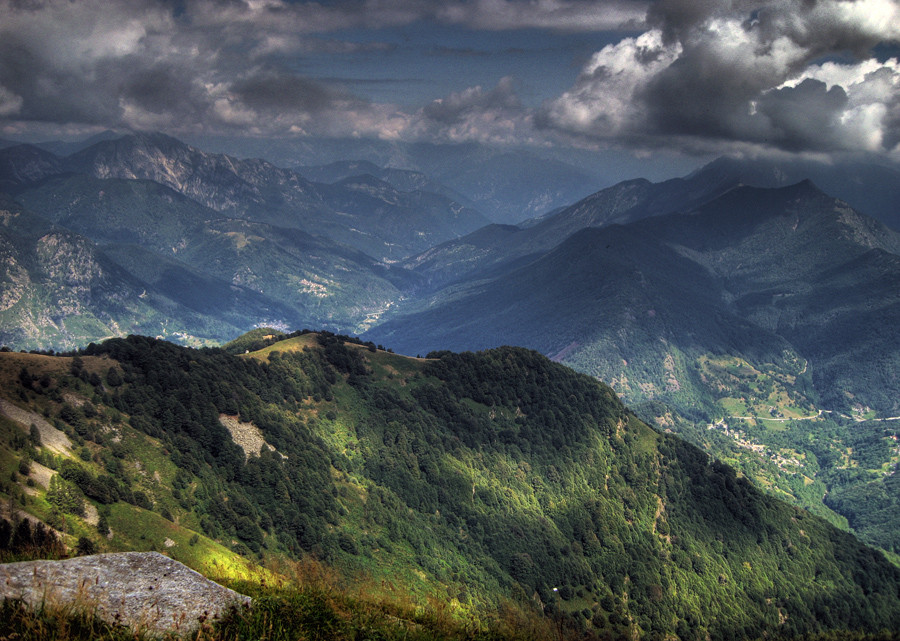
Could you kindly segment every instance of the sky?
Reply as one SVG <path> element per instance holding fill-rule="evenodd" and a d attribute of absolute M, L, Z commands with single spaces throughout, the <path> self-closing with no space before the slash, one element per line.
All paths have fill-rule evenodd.
<path fill-rule="evenodd" d="M 339 136 L 397 141 L 464 142 L 605 150 L 648 158 L 659 153 L 703 157 L 725 154 L 825 157 L 862 154 L 900 163 L 900 0 L 322 0 L 318 2 L 279 0 L 0 0 L 0 138 L 70 139 L 108 129 L 161 131 L 177 137 L 233 136 L 281 140 Z"/>

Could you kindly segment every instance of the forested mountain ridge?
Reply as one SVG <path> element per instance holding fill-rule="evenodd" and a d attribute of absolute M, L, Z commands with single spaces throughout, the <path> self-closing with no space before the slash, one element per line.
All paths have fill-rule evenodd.
<path fill-rule="evenodd" d="M 897 505 L 885 483 L 891 484 L 897 461 L 890 422 L 858 423 L 862 420 L 896 417 L 899 348 L 895 332 L 885 331 L 900 325 L 900 235 L 805 182 L 778 189 L 739 187 L 688 213 L 649 217 L 630 224 L 582 229 L 548 251 L 533 252 L 534 228 L 498 229 L 457 242 L 474 248 L 470 253 L 435 250 L 422 257 L 423 278 L 438 279 L 442 265 L 470 267 L 469 255 L 489 266 L 415 303 L 410 300 L 405 316 L 392 317 L 365 336 L 408 353 L 423 353 L 440 345 L 451 349 L 482 348 L 508 343 L 528 346 L 610 383 L 631 407 L 661 428 L 676 430 L 736 465 L 762 485 L 843 525 L 890 551 L 896 548 Z M 865 500 L 864 487 L 880 499 Z"/>
<path fill-rule="evenodd" d="M 315 321 L 332 328 L 354 325 L 398 295 L 397 289 L 413 275 L 390 269 L 357 249 L 293 227 L 284 227 L 224 216 L 158 183 L 147 180 L 99 179 L 80 174 L 48 178 L 41 188 L 24 191 L 16 197 L 27 208 L 43 212 L 55 222 L 95 240 L 137 277 L 188 303 L 195 294 L 184 290 L 174 272 L 190 270 L 225 287 L 246 289 L 269 301 L 269 311 L 247 307 L 243 326 L 266 320 L 292 325 Z M 213 298 L 202 310 L 214 316 L 218 310 Z M 146 250 L 135 257 L 134 245 Z M 228 337 L 241 333 L 240 328 Z"/>
<path fill-rule="evenodd" d="M 258 309 L 278 308 L 276 304 L 238 288 L 216 288 L 196 275 L 193 282 L 205 284 L 207 293 L 221 295 L 218 307 L 222 312 L 207 316 L 196 312 L 196 297 L 187 305 L 179 303 L 130 273 L 87 238 L 68 229 L 57 226 L 0 195 L 0 315 L 1 334 L 5 343 L 30 347 L 83 344 L 85 336 L 103 338 L 115 335 L 125 328 L 174 336 L 188 328 L 199 333 L 235 330 L 236 326 L 230 325 L 227 311 L 230 305 L 240 305 Z"/>
<path fill-rule="evenodd" d="M 856 210 L 879 221 L 895 230 L 900 231 L 900 211 L 896 205 L 900 200 L 900 172 L 896 166 L 864 161 L 839 161 L 825 162 L 810 160 L 786 160 L 721 157 L 684 178 L 686 182 L 703 182 L 731 187 L 742 185 L 763 188 L 776 188 L 788 186 L 809 179 L 832 196 L 848 203 Z"/>
<path fill-rule="evenodd" d="M 449 187 L 433 179 L 423 172 L 409 169 L 400 169 L 392 167 L 382 167 L 368 161 L 353 161 L 345 160 L 317 166 L 303 166 L 294 168 L 308 179 L 317 182 L 332 184 L 354 177 L 366 175 L 371 176 L 388 183 L 398 190 L 424 192 L 442 195 L 454 201 L 474 209 L 479 208 L 464 195 Z"/>
<path fill-rule="evenodd" d="M 753 638 L 766 634 L 792 635 L 838 629 L 872 631 L 900 626 L 900 571 L 875 552 L 816 517 L 760 493 L 748 481 L 680 439 L 648 428 L 623 406 L 609 387 L 522 348 L 502 348 L 480 353 L 440 353 L 427 360 L 402 357 L 330 334 L 257 332 L 226 350 L 190 349 L 139 336 L 92 345 L 74 357 L 1 353 L 3 494 L 60 529 L 93 538 L 101 549 L 151 548 L 170 538 L 169 554 L 191 560 L 195 545 L 213 546 L 212 538 L 251 558 L 312 555 L 348 573 L 365 573 L 414 594 L 427 594 L 470 612 L 486 612 L 503 599 L 558 620 L 561 628 L 612 638 Z M 101 539 L 82 518 L 95 506 L 111 536 Z M 51 439 L 63 433 L 71 446 L 51 451 Z"/>
<path fill-rule="evenodd" d="M 115 140 L 101 142 L 64 159 L 68 170 L 103 178 L 147 179 L 165 185 L 227 216 L 312 231 L 357 248 L 377 259 L 397 259 L 486 224 L 488 220 L 474 209 L 460 205 L 441 195 L 399 191 L 384 182 L 382 193 L 333 185 L 314 184 L 295 171 L 281 168 L 261 159 L 237 159 L 225 155 L 208 153 L 161 134 L 135 134 Z"/>
<path fill-rule="evenodd" d="M 777 190 L 809 179 L 830 196 L 849 203 L 854 210 L 872 217 L 896 231 L 900 228 L 896 213 L 898 174 L 896 169 L 879 165 L 846 163 L 833 166 L 812 162 L 781 163 L 771 160 L 744 160 L 722 157 L 688 175 L 656 183 L 640 178 L 619 182 L 578 201 L 521 224 L 517 234 L 495 240 L 487 252 L 482 246 L 482 230 L 451 240 L 406 260 L 404 264 L 424 276 L 434 289 L 450 282 L 476 277 L 479 271 L 493 272 L 505 264 L 513 264 L 548 251 L 582 228 L 631 223 L 644 219 L 692 212 L 732 191 L 745 187 Z"/>
<path fill-rule="evenodd" d="M 13 145 L 13 146 L 0 150 L 0 190 L 5 192 L 17 189 L 22 185 L 35 183 L 48 176 L 60 173 L 63 168 L 59 158 L 50 152 L 31 145 Z"/>

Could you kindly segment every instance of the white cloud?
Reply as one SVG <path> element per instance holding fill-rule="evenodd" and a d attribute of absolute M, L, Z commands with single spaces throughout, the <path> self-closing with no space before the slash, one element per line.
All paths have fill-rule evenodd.
<path fill-rule="evenodd" d="M 542 119 L 565 131 L 603 138 L 610 138 L 625 134 L 647 119 L 635 94 L 653 78 L 676 60 L 681 51 L 680 44 L 664 45 L 660 30 L 651 30 L 636 38 L 627 38 L 614 45 L 608 45 L 594 55 L 582 71 L 574 87 L 546 106 Z"/>
<path fill-rule="evenodd" d="M 898 135 L 897 131 L 890 131 L 897 124 L 890 121 L 890 114 L 900 112 L 900 62 L 894 58 L 883 62 L 872 59 L 853 64 L 842 64 L 830 62 L 810 66 L 799 76 L 784 83 L 779 89 L 796 87 L 807 80 L 819 81 L 829 88 L 839 87 L 847 96 L 846 104 L 839 115 L 840 119 L 835 146 L 847 149 L 859 148 L 866 151 L 878 152 L 891 147 L 890 140 Z"/>
<path fill-rule="evenodd" d="M 455 142 L 474 141 L 486 143 L 506 144 L 518 142 L 530 142 L 535 138 L 531 114 L 523 106 L 516 93 L 514 78 L 504 76 L 493 89 L 487 90 L 480 86 L 471 87 L 459 92 L 454 92 L 429 104 L 419 111 L 408 131 L 409 136 Z"/>
<path fill-rule="evenodd" d="M 897 95 L 897 85 L 900 74 L 900 64 L 895 57 L 884 62 L 871 59 L 852 64 L 844 64 L 831 61 L 809 66 L 799 75 L 785 82 L 780 87 L 795 87 L 806 79 L 818 80 L 829 86 L 840 86 L 852 94 L 858 94 L 861 98 L 871 100 L 884 100 Z"/>

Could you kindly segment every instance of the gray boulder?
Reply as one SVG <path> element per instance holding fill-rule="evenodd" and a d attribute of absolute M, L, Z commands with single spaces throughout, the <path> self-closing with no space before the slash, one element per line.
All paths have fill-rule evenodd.
<path fill-rule="evenodd" d="M 126 552 L 94 555 L 58 561 L 35 561 L 0 564 L 0 598 L 19 599 L 33 607 L 42 605 L 69 607 L 76 606 L 94 612 L 106 622 L 123 625 L 155 636 L 171 632 L 185 633 L 195 629 L 204 621 L 217 619 L 231 608 L 249 606 L 250 598 L 217 584 L 184 565 L 157 552 Z"/>

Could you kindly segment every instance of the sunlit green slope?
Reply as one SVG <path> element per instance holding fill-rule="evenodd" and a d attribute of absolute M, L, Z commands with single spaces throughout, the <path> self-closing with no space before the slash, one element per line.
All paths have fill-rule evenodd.
<path fill-rule="evenodd" d="M 900 626 L 900 571 L 872 550 L 818 518 L 766 496 L 691 445 L 645 426 L 619 402 L 611 389 L 531 351 L 514 348 L 412 359 L 327 334 L 276 335 L 257 334 L 226 350 L 193 350 L 142 337 L 112 340 L 70 357 L 0 353 L 5 413 L 2 447 L 3 492 L 34 513 L 94 540 L 101 549 L 151 545 L 177 554 L 218 544 L 252 559 L 315 557 L 349 576 L 366 576 L 383 590 L 440 600 L 455 612 L 486 617 L 504 602 L 556 619 L 565 628 L 616 636 L 722 638 L 799 633 L 844 628 L 872 631 Z M 61 500 L 84 495 L 112 527 L 113 539 L 102 538 Z M 50 430 L 29 439 L 28 417 L 42 418 L 65 434 L 72 444 L 54 455 Z"/>

